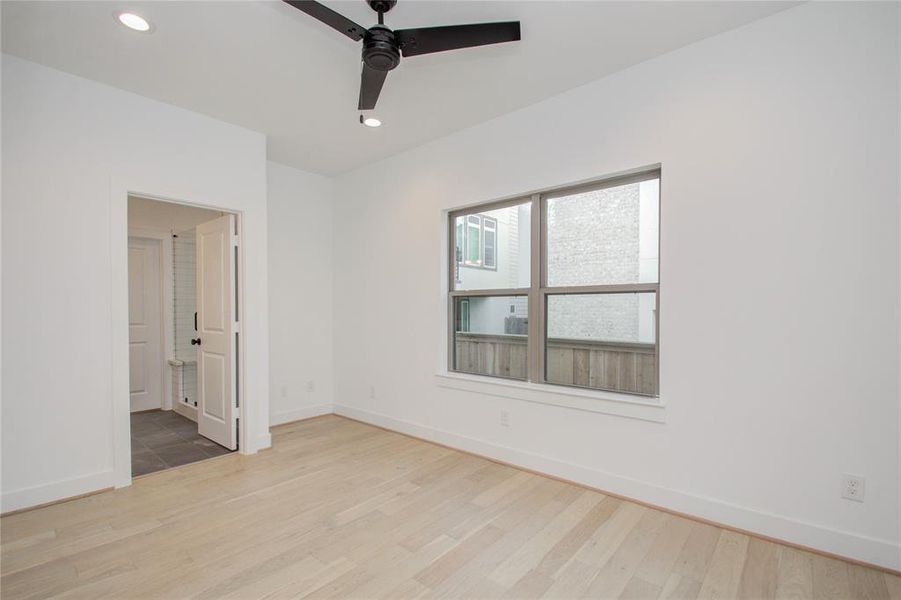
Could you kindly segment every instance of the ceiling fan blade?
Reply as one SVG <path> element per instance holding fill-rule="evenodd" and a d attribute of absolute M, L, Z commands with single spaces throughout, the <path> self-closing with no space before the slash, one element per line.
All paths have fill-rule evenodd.
<path fill-rule="evenodd" d="M 358 41 L 362 39 L 367 29 L 357 24 L 349 19 L 320 3 L 313 0 L 282 0 L 288 4 L 313 17 L 352 39 Z"/>
<path fill-rule="evenodd" d="M 403 56 L 406 57 L 457 49 L 520 40 L 520 21 L 508 22 L 488 23 L 434 27 L 400 30 L 395 31 Z"/>
<path fill-rule="evenodd" d="M 379 95 L 388 72 L 372 69 L 363 62 L 363 69 L 361 75 L 361 81 L 358 110 L 370 110 L 375 108 Z"/>

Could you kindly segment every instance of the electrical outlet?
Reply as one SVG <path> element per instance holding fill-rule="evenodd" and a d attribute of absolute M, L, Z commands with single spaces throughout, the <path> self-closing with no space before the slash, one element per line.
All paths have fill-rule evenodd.
<path fill-rule="evenodd" d="M 369 396 L 371 399 L 375 399 L 376 395 L 375 387 L 374 386 L 370 386 L 369 391 Z"/>
<path fill-rule="evenodd" d="M 842 496 L 843 498 L 863 503 L 865 494 L 865 477 L 847 474 L 843 474 L 842 479 Z"/>
<path fill-rule="evenodd" d="M 509 413 L 506 409 L 500 411 L 500 425 L 504 427 L 510 427 Z"/>
<path fill-rule="evenodd" d="M 309 380 L 306 384 L 306 388 L 307 392 L 313 392 L 315 388 L 315 385 L 313 380 Z"/>

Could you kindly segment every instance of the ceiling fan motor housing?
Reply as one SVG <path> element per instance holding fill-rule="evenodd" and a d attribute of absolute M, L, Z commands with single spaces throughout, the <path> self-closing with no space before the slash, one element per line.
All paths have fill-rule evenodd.
<path fill-rule="evenodd" d="M 400 52 L 394 32 L 387 27 L 376 25 L 368 30 L 364 36 L 362 56 L 364 63 L 371 68 L 380 71 L 389 71 L 397 67 L 400 62 Z"/>
<path fill-rule="evenodd" d="M 393 8 L 397 0 L 368 0 L 368 3 L 373 10 L 377 12 L 382 13 L 387 12 Z"/>

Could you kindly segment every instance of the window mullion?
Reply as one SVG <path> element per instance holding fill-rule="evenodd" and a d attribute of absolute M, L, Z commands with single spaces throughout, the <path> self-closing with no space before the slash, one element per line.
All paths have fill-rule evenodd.
<path fill-rule="evenodd" d="M 455 300 L 451 294 L 455 289 L 457 276 L 457 261 L 456 250 L 457 246 L 456 233 L 456 219 L 449 216 L 447 229 L 448 235 L 449 270 L 447 284 L 448 282 L 447 311 L 447 367 L 448 371 L 456 370 L 455 359 L 456 350 L 455 345 L 455 323 L 454 304 Z M 465 237 L 465 226 L 462 233 Z"/>
<path fill-rule="evenodd" d="M 529 380 L 533 382 L 544 382 L 544 322 L 545 318 L 544 299 L 541 291 L 544 254 L 541 241 L 542 237 L 542 204 L 540 196 L 536 194 L 532 196 L 530 232 L 530 279 L 528 337 Z"/>
<path fill-rule="evenodd" d="M 458 290 L 450 292 L 451 297 L 480 297 L 503 296 L 528 296 L 530 293 L 530 288 L 501 288 L 497 289 L 484 289 Z"/>

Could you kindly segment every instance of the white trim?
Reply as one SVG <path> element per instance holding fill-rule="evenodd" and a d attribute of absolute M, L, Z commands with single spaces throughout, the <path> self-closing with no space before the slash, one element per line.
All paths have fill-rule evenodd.
<path fill-rule="evenodd" d="M 428 426 L 342 405 L 334 405 L 336 414 L 497 460 L 537 472 L 574 482 L 613 494 L 749 532 L 894 570 L 901 570 L 901 545 L 890 540 L 873 538 L 831 528 L 826 525 L 807 522 L 716 499 L 661 486 L 542 455 L 433 428 Z"/>
<path fill-rule="evenodd" d="M 162 410 L 172 410 L 173 404 L 169 358 L 174 356 L 174 331 L 173 248 L 171 231 L 160 229 L 128 226 L 128 237 L 158 240 L 160 248 L 161 305 L 161 341 Z"/>
<path fill-rule="evenodd" d="M 320 405 L 310 406 L 297 409 L 270 414 L 270 426 L 274 426 L 332 413 L 334 412 L 332 404 L 321 404 Z"/>
<path fill-rule="evenodd" d="M 0 510 L 4 513 L 32 507 L 67 498 L 78 496 L 99 490 L 114 487 L 116 479 L 113 469 L 95 473 L 8 492 L 4 492 L 0 498 Z"/>
<path fill-rule="evenodd" d="M 195 422 L 197 422 L 197 407 L 187 404 L 181 401 L 174 403 L 173 411 L 178 414 Z"/>
<path fill-rule="evenodd" d="M 662 402 L 633 395 L 597 390 L 593 390 L 483 376 L 445 371 L 435 375 L 437 385 L 446 388 L 502 397 L 584 411 L 614 415 L 659 423 L 666 423 L 666 407 Z"/>
<path fill-rule="evenodd" d="M 244 454 L 249 454 L 254 453 L 260 450 L 268 449 L 272 446 L 271 433 L 268 432 L 264 435 L 258 436 L 255 441 L 256 442 L 253 446 L 254 448 L 254 452 L 241 452 Z M 247 446 L 251 446 L 248 443 Z M 241 444 L 242 446 L 245 444 Z"/>
<path fill-rule="evenodd" d="M 207 201 L 191 190 L 169 189 L 154 181 L 149 182 L 139 177 L 112 176 L 110 181 L 109 221 L 110 243 L 110 287 L 109 291 L 110 335 L 110 363 L 111 367 L 109 395 L 112 405 L 114 484 L 117 488 L 131 485 L 131 456 L 128 345 L 128 270 L 127 266 L 128 210 L 128 199 L 130 195 L 182 205 L 192 206 L 235 214 L 240 242 L 238 252 L 239 294 L 239 321 L 245 324 L 246 291 L 243 282 L 245 269 L 244 211 Z M 243 454 L 252 454 L 271 445 L 270 434 L 251 437 L 250 426 L 254 403 L 247 402 L 246 337 L 238 348 L 240 371 L 239 446 L 237 451 Z M 179 198 L 191 198 L 196 202 L 186 202 Z"/>

